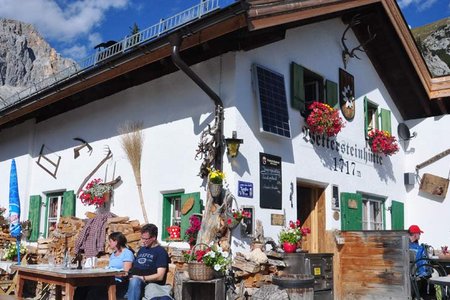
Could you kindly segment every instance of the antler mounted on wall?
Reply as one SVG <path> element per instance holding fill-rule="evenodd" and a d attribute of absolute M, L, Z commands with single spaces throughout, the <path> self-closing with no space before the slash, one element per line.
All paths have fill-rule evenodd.
<path fill-rule="evenodd" d="M 368 36 L 367 40 L 355 47 L 350 50 L 349 49 L 345 42 L 346 40 L 345 36 L 348 30 L 353 27 L 358 25 L 361 24 L 361 15 L 359 14 L 355 14 L 351 19 L 349 23 L 344 31 L 342 36 L 341 38 L 341 42 L 343 47 L 342 56 L 344 67 L 345 70 L 347 65 L 347 64 L 350 58 L 355 58 L 359 59 L 361 58 L 356 55 L 355 51 L 358 51 L 365 52 L 364 48 L 368 43 L 376 38 L 376 34 L 371 33 L 369 25 L 367 25 L 367 28 Z"/>

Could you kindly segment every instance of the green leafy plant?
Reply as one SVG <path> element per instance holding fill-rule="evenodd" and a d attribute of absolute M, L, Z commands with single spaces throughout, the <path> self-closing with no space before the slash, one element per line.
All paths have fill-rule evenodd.
<path fill-rule="evenodd" d="M 17 255 L 17 247 L 16 243 L 11 243 L 4 249 L 3 259 L 8 260 L 13 260 Z M 24 244 L 20 244 L 20 253 L 21 255 L 25 255 L 27 252 L 26 246 Z"/>

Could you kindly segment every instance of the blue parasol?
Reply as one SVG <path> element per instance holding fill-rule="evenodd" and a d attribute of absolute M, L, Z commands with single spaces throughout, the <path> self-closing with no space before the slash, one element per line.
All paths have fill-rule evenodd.
<path fill-rule="evenodd" d="M 10 177 L 9 200 L 9 212 L 10 234 L 11 236 L 16 238 L 17 251 L 18 255 L 18 264 L 20 264 L 20 243 L 21 235 L 20 212 L 20 202 L 18 190 L 18 183 L 16 165 L 15 161 L 13 158 L 11 165 Z"/>

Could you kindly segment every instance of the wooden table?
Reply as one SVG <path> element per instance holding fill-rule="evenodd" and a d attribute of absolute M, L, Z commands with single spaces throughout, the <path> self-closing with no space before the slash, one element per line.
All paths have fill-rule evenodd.
<path fill-rule="evenodd" d="M 15 265 L 10 268 L 17 271 L 18 277 L 18 284 L 16 294 L 17 297 L 22 298 L 24 281 L 27 280 L 42 282 L 56 285 L 56 300 L 62 299 L 61 288 L 65 287 L 65 300 L 72 300 L 74 296 L 75 287 L 80 286 L 99 286 L 99 285 L 108 287 L 108 300 L 116 300 L 116 289 L 114 277 L 123 275 L 123 273 L 116 270 L 112 270 L 96 268 L 92 269 L 85 268 L 80 270 L 76 269 L 63 269 L 62 267 L 58 267 L 47 265 Z"/>

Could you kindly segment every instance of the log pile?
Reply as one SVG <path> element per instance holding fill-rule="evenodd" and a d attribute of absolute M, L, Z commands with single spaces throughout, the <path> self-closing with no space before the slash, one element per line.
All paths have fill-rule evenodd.
<path fill-rule="evenodd" d="M 237 295 L 245 295 L 243 294 L 251 295 L 261 287 L 272 283 L 272 276 L 280 274 L 286 265 L 279 254 L 272 252 L 265 253 L 259 250 L 261 249 L 256 249 L 251 252 L 245 254 L 238 252 L 232 262 L 232 266 L 235 276 L 237 291 Z M 270 253 L 274 254 L 272 257 Z"/>
<path fill-rule="evenodd" d="M 39 239 L 37 252 L 38 254 L 38 262 L 47 263 L 49 254 L 55 258 L 55 263 L 59 264 L 62 263 L 66 246 L 71 256 L 73 257 L 77 254 L 74 253 L 75 243 L 85 224 L 84 220 L 74 217 L 61 217 L 57 225 L 56 229 L 52 232 L 50 237 L 46 239 Z M 104 267 L 108 265 L 110 255 L 113 251 L 109 248 L 108 237 L 109 234 L 116 231 L 121 232 L 124 234 L 128 241 L 128 246 L 136 252 L 139 248 L 140 232 L 140 226 L 139 221 L 135 220 L 129 221 L 129 217 L 115 217 L 107 219 L 105 249 L 101 254 L 100 252 L 97 263 L 98 267 Z M 96 215 L 92 213 L 88 213 L 87 217 L 92 219 Z"/>

